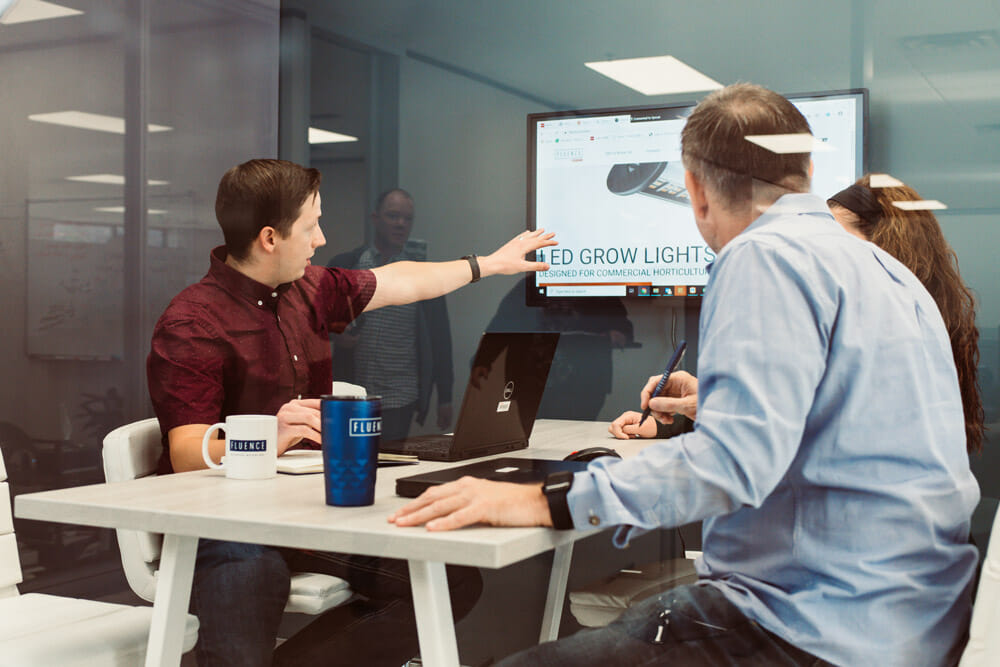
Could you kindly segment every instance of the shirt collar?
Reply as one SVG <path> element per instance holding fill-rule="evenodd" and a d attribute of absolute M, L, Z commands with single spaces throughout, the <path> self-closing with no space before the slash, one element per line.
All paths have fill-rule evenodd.
<path fill-rule="evenodd" d="M 254 304 L 260 306 L 266 303 L 273 303 L 286 291 L 290 288 L 291 283 L 285 283 L 273 288 L 259 282 L 245 275 L 226 263 L 227 253 L 225 246 L 218 246 L 211 251 L 210 269 L 209 274 L 231 293 L 239 295 Z"/>
<path fill-rule="evenodd" d="M 821 198 L 811 193 L 784 194 L 747 227 L 745 231 L 760 228 L 781 217 L 800 215 L 809 215 L 820 216 L 833 221 L 833 217 L 825 201 Z"/>
<path fill-rule="evenodd" d="M 821 198 L 811 193 L 795 193 L 784 195 L 777 200 L 745 229 L 737 237 L 749 231 L 762 228 L 779 218 L 798 215 L 804 215 L 815 216 L 835 221 L 825 201 Z M 713 261 L 706 266 L 706 271 L 710 273 L 715 262 Z M 725 251 L 724 247 L 720 252 Z"/>

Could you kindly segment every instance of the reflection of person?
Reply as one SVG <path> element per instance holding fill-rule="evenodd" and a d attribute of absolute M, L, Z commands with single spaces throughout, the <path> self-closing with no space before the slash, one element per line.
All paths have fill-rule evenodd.
<path fill-rule="evenodd" d="M 486 331 L 508 332 L 525 331 L 562 331 L 537 417 L 542 418 L 571 419 L 596 419 L 607 395 L 611 392 L 613 379 L 612 350 L 622 348 L 633 341 L 633 326 L 620 299 L 610 298 L 589 300 L 585 307 L 571 302 L 550 301 L 545 307 L 526 307 L 525 302 L 524 279 L 518 281 L 502 300 Z"/>
<path fill-rule="evenodd" d="M 700 320 L 699 382 L 684 372 L 672 376 L 665 397 L 649 399 L 658 376 L 645 385 L 642 402 L 658 417 L 690 408 L 690 396 L 697 396 L 695 431 L 651 444 L 634 458 L 593 460 L 584 472 L 551 476 L 542 488 L 467 479 L 428 491 L 390 517 L 398 526 L 426 523 L 429 530 L 443 530 L 478 522 L 502 525 L 553 525 L 560 528 L 618 525 L 613 541 L 620 547 L 644 530 L 704 519 L 703 556 L 696 561 L 700 580 L 637 603 L 610 625 L 536 647 L 504 664 L 749 664 L 942 665 L 957 662 L 970 614 L 970 586 L 977 560 L 976 548 L 967 543 L 970 517 L 979 495 L 964 446 L 961 399 L 946 330 L 936 305 L 913 274 L 889 254 L 844 232 L 822 200 L 808 193 L 811 168 L 808 154 L 774 154 L 744 139 L 746 135 L 809 134 L 808 123 L 789 101 L 755 85 L 737 84 L 708 95 L 694 110 L 682 131 L 682 154 L 695 220 L 708 245 L 716 252 Z"/>
<path fill-rule="evenodd" d="M 963 400 L 967 448 L 969 452 L 981 452 L 984 434 L 984 413 L 978 385 L 977 368 L 979 359 L 978 332 L 975 322 L 975 297 L 963 281 L 959 272 L 956 254 L 946 240 L 934 214 L 928 210 L 905 210 L 893 205 L 894 201 L 915 201 L 923 199 L 914 189 L 905 185 L 890 187 L 870 188 L 870 176 L 865 176 L 851 186 L 831 197 L 828 202 L 835 218 L 850 232 L 883 248 L 908 267 L 921 281 L 937 303 L 948 330 Z"/>
<path fill-rule="evenodd" d="M 334 337 L 334 361 L 335 377 L 349 380 L 365 387 L 369 394 L 382 396 L 382 436 L 385 441 L 405 438 L 415 415 L 418 423 L 423 424 L 427 414 L 433 389 L 438 389 L 437 426 L 445 430 L 452 421 L 452 393 L 453 375 L 450 327 L 445 299 L 439 298 L 385 308 L 361 316 L 344 333 Z M 374 234 L 372 243 L 334 257 L 327 266 L 356 269 L 368 269 L 403 260 L 422 261 L 426 259 L 425 243 L 409 241 L 414 215 L 413 198 L 404 190 L 392 189 L 379 196 L 372 214 Z"/>
<path fill-rule="evenodd" d="M 325 269 L 309 265 L 312 254 L 326 242 L 320 227 L 320 172 L 279 160 L 252 160 L 227 171 L 220 183 L 215 210 L 227 244 L 212 251 L 208 275 L 176 296 L 155 326 L 148 363 L 149 391 L 165 438 L 161 473 L 204 468 L 200 442 L 209 425 L 236 413 L 278 414 L 278 450 L 321 439 L 318 397 L 331 388 L 330 332 L 340 331 L 362 312 L 442 295 L 482 276 L 540 269 L 546 264 L 525 261 L 523 254 L 554 243 L 548 233 L 524 233 L 488 256 L 437 263 L 400 262 L 370 270 Z M 399 664 L 416 653 L 417 643 L 405 562 L 386 559 L 340 556 L 213 540 L 199 540 L 191 607 L 200 623 L 197 657 L 200 665 L 269 665 L 288 591 L 290 570 L 328 572 L 349 580 L 353 588 L 368 599 L 358 604 L 329 611 L 273 652 L 277 664 Z M 457 616 L 469 611 L 482 585 L 477 570 L 453 568 L 449 574 Z M 211 440 L 211 456 L 218 462 L 224 450 L 224 440 Z"/>

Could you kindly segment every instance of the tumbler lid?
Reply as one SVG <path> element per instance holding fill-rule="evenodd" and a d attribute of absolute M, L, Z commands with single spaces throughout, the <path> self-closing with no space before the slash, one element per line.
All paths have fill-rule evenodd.
<path fill-rule="evenodd" d="M 380 395 L 365 396 L 347 395 L 327 394 L 321 396 L 321 400 L 356 401 L 361 401 L 382 400 Z"/>

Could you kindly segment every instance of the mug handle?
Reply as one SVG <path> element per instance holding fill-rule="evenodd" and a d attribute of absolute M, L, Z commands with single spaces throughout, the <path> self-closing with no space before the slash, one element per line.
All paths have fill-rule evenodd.
<path fill-rule="evenodd" d="M 203 436 L 202 449 L 203 458 L 208 467 L 212 469 L 223 469 L 224 465 L 214 463 L 210 457 L 208 444 L 211 434 L 218 429 L 222 429 L 225 427 L 225 423 L 216 423 L 209 427 Z"/>

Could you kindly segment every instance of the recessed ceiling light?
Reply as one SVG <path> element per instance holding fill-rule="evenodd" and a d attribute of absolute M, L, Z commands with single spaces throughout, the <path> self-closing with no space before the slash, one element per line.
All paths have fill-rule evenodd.
<path fill-rule="evenodd" d="M 584 63 L 587 67 L 645 95 L 657 95 L 714 90 L 722 88 L 721 84 L 672 56 L 649 57 L 590 62 Z"/>
<path fill-rule="evenodd" d="M 888 174 L 871 174 L 870 179 L 870 188 L 902 187 L 904 183 Z"/>
<path fill-rule="evenodd" d="M 125 213 L 125 206 L 109 206 L 107 207 L 96 207 L 92 210 L 99 212 L 116 213 Z M 153 215 L 160 215 L 168 213 L 168 210 L 154 209 L 147 209 L 147 213 Z"/>
<path fill-rule="evenodd" d="M 0 0 L 0 23 L 4 23 L 7 16 L 12 10 L 17 1 L 18 0 Z"/>
<path fill-rule="evenodd" d="M 358 141 L 358 138 L 353 136 L 334 132 L 312 127 L 308 127 L 308 143 L 313 144 L 349 142 Z"/>
<path fill-rule="evenodd" d="M 85 12 L 42 0 L 0 0 L 0 22 L 7 25 L 83 14 Z"/>
<path fill-rule="evenodd" d="M 809 153 L 816 152 L 831 152 L 836 150 L 832 145 L 816 138 L 808 133 L 794 133 L 792 134 L 755 135 L 746 135 L 745 139 L 770 151 L 779 154 Z"/>
<path fill-rule="evenodd" d="M 940 201 L 936 200 L 916 200 L 914 201 L 896 201 L 892 202 L 893 206 L 907 211 L 924 210 L 942 210 L 947 209 L 946 205 Z"/>
<path fill-rule="evenodd" d="M 125 134 L 125 122 L 124 118 L 78 111 L 62 111 L 58 112 L 35 114 L 29 115 L 29 120 L 46 123 L 119 134 Z M 148 128 L 149 133 L 169 131 L 174 128 L 170 127 L 149 123 Z"/>
<path fill-rule="evenodd" d="M 116 174 L 88 174 L 90 175 L 68 176 L 65 180 L 102 184 L 121 185 L 125 185 L 125 176 Z M 150 186 L 169 185 L 169 181 L 149 179 L 146 183 Z"/>

